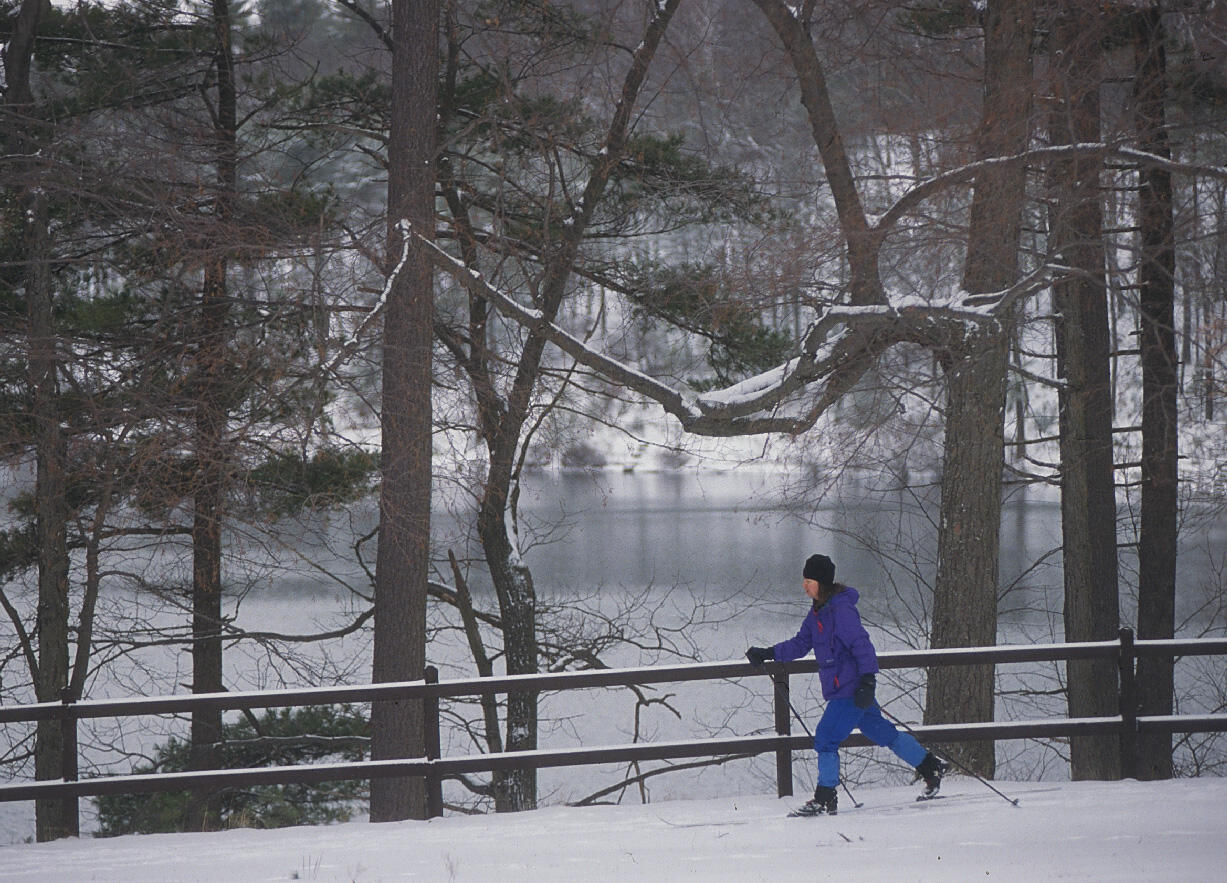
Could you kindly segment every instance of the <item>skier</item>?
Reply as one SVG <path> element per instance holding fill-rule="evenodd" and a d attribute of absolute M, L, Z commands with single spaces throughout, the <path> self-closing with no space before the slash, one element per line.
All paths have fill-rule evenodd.
<path fill-rule="evenodd" d="M 802 657 L 812 649 L 819 664 L 819 679 L 827 705 L 814 733 L 814 746 L 818 756 L 818 782 L 813 798 L 795 812 L 799 815 L 837 814 L 837 787 L 840 782 L 839 744 L 857 727 L 874 743 L 887 747 L 912 767 L 926 785 L 919 799 L 936 797 L 946 767 L 936 756 L 926 751 L 910 733 L 899 730 L 883 717 L 875 700 L 876 674 L 879 669 L 875 650 L 855 608 L 859 597 L 856 589 L 834 582 L 835 566 L 831 558 L 817 553 L 806 560 L 803 570 L 803 587 L 813 606 L 795 637 L 768 647 L 750 647 L 745 656 L 757 667 L 770 660 L 784 662 Z"/>

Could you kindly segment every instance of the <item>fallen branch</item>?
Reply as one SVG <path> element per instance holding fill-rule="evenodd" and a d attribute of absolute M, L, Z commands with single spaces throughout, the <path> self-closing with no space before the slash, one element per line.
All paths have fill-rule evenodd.
<path fill-rule="evenodd" d="M 567 804 L 571 806 L 582 806 L 591 805 L 602 797 L 619 790 L 623 790 L 655 776 L 669 773 L 710 766 L 719 766 L 731 761 L 751 758 L 757 756 L 754 752 L 723 756 L 680 764 L 667 764 L 662 767 L 656 768 L 597 791 L 578 801 Z"/>

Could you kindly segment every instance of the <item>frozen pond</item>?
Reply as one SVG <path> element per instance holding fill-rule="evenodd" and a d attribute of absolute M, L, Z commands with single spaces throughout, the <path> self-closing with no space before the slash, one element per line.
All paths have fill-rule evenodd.
<path fill-rule="evenodd" d="M 572 602 L 613 616 L 631 603 L 652 611 L 658 625 L 678 629 L 675 643 L 695 660 L 739 659 L 749 643 L 770 643 L 791 635 L 806 607 L 799 587 L 804 557 L 820 550 L 836 560 L 839 578 L 862 591 L 862 612 L 881 650 L 923 644 L 925 614 L 936 554 L 935 508 L 931 492 L 883 493 L 847 481 L 838 495 L 815 500 L 781 484 L 776 473 L 744 469 L 640 473 L 535 473 L 525 479 L 521 507 L 529 539 L 525 553 L 544 603 Z M 353 537 L 371 529 L 375 513 L 324 516 L 298 525 L 281 551 L 244 537 L 234 541 L 236 555 L 254 562 L 246 589 L 232 608 L 241 627 L 299 635 L 337 626 L 362 604 L 350 590 L 368 593 L 367 578 L 353 557 Z M 639 733 L 633 732 L 635 698 L 627 691 L 591 692 L 543 699 L 541 747 L 620 743 L 638 739 L 689 739 L 717 733 L 762 731 L 770 727 L 770 698 L 761 683 L 668 686 L 669 704 L 642 709 Z M 1060 640 L 1060 512 L 1055 493 L 1020 489 L 1009 494 L 1003 510 L 1002 559 L 1001 643 Z M 253 646 L 227 649 L 228 681 L 236 689 L 336 681 L 359 683 L 369 680 L 369 635 L 363 633 L 301 650 L 295 662 Z M 189 656 L 180 648 L 157 647 L 122 661 L 101 675 L 90 688 L 93 696 L 182 692 L 191 678 Z M 1181 551 L 1180 608 L 1195 613 L 1193 625 L 1213 625 L 1220 608 L 1200 609 L 1200 602 L 1217 584 L 1215 574 L 1227 541 L 1227 526 L 1220 517 L 1187 533 Z M 733 791 L 772 790 L 770 758 L 653 779 L 653 798 L 716 796 Z M 539 786 L 543 803 L 573 800 L 618 779 L 623 769 L 542 770 Z M 183 623 L 183 611 L 126 589 L 108 591 L 102 607 L 118 612 L 140 606 L 149 622 Z M 183 724 L 179 721 L 130 722 L 104 738 L 128 750 L 147 749 Z M 879 696 L 904 720 L 917 720 L 921 694 L 914 674 L 885 682 Z M 446 677 L 471 677 L 474 670 L 454 632 L 432 643 L 427 652 Z M 0 804 L 0 842 L 24 839 L 32 830 L 32 808 Z M 441 510 L 436 517 L 439 550 L 467 551 L 456 520 Z M 670 657 L 629 646 L 607 655 L 609 665 L 630 666 L 667 662 Z M 815 684 L 794 683 L 794 701 L 811 722 L 821 707 Z M 492 595 L 479 567 L 469 571 L 478 604 L 493 605 Z M 1025 776 L 1061 774 L 1048 758 L 1014 770 Z M 871 780 L 882 776 L 869 752 L 849 772 Z M 1132 561 L 1122 555 L 1122 608 L 1128 616 Z M 811 781 L 811 758 L 799 755 L 793 760 L 799 789 Z M 467 738 L 453 733 L 445 754 L 473 753 Z"/>

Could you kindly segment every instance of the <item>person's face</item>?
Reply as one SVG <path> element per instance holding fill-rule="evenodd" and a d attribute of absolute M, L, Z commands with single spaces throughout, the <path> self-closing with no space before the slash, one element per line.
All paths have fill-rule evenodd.
<path fill-rule="evenodd" d="M 815 580 L 803 578 L 803 586 L 805 594 L 812 600 L 817 601 L 820 589 L 819 583 Z"/>

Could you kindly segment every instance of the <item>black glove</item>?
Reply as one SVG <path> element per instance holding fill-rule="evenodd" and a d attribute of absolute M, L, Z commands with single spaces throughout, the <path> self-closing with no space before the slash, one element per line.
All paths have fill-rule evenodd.
<path fill-rule="evenodd" d="M 756 667 L 761 667 L 765 662 L 774 660 L 774 648 L 750 647 L 745 654 L 750 663 Z"/>
<path fill-rule="evenodd" d="M 853 695 L 854 704 L 861 709 L 867 709 L 874 703 L 876 683 L 876 676 L 873 674 L 866 674 L 861 677 Z"/>

